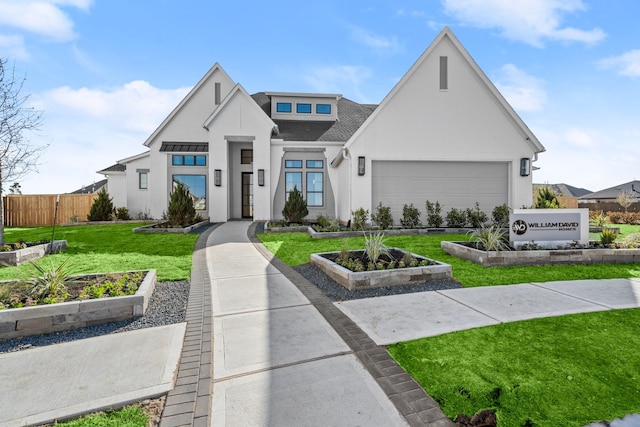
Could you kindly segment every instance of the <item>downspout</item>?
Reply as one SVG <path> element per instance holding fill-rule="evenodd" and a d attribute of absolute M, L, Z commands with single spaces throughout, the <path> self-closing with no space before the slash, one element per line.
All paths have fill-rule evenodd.
<path fill-rule="evenodd" d="M 352 167 L 350 154 L 346 148 L 342 148 L 342 153 L 343 159 L 348 160 L 348 190 L 349 188 L 348 195 L 348 221 L 352 220 L 351 219 L 352 205 L 352 171 L 351 169 Z"/>

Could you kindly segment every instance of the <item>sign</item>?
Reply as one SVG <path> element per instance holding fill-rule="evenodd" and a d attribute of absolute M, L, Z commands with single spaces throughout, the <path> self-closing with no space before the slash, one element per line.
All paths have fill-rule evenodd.
<path fill-rule="evenodd" d="M 516 247 L 526 243 L 535 242 L 538 246 L 549 247 L 555 247 L 576 241 L 581 244 L 588 245 L 589 241 L 589 220 L 588 209 L 514 209 L 510 215 L 510 226 L 509 235 L 512 246 Z"/>

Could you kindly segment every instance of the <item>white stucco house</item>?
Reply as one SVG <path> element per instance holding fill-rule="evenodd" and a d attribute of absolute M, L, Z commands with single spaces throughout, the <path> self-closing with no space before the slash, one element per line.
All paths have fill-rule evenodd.
<path fill-rule="evenodd" d="M 400 219 L 404 203 L 412 203 L 424 212 L 425 200 L 440 201 L 444 213 L 452 208 L 471 208 L 476 201 L 487 214 L 497 205 L 505 204 L 515 208 L 531 205 L 532 196 L 532 164 L 544 147 L 478 66 L 448 27 L 441 32 L 379 105 L 359 104 L 337 94 L 262 92 L 251 95 L 216 63 L 144 142 L 147 152 L 121 160 L 100 172 L 108 178 L 109 193 L 115 205 L 128 207 L 132 216 L 142 213 L 159 218 L 166 209 L 174 183 L 180 181 L 189 187 L 199 213 L 215 222 L 239 218 L 252 218 L 258 220 L 280 219 L 287 194 L 296 186 L 303 194 L 308 205 L 310 220 L 321 214 L 347 222 L 353 210 L 363 207 L 372 212 L 379 202 L 391 207 L 395 219 Z"/>

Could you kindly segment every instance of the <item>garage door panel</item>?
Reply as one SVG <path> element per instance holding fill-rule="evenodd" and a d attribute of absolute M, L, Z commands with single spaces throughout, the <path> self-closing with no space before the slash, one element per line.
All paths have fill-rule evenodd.
<path fill-rule="evenodd" d="M 477 200 L 483 211 L 490 214 L 495 206 L 508 203 L 508 164 L 497 162 L 435 162 L 401 161 L 372 161 L 372 200 L 374 209 L 380 202 L 390 207 L 397 223 L 401 218 L 403 205 L 413 203 L 423 214 L 422 218 L 425 219 L 425 200 L 438 201 L 442 206 L 443 217 L 453 207 L 460 209 L 471 208 Z"/>

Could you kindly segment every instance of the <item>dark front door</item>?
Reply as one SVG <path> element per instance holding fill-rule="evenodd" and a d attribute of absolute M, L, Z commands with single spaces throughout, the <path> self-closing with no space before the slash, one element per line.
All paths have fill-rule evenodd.
<path fill-rule="evenodd" d="M 242 193 L 241 197 L 242 203 L 242 218 L 253 218 L 253 172 L 242 172 Z"/>

